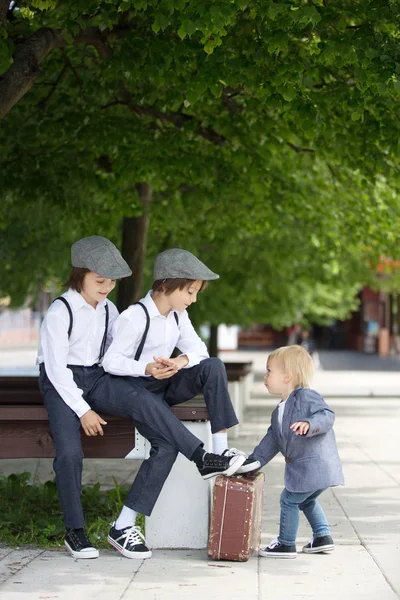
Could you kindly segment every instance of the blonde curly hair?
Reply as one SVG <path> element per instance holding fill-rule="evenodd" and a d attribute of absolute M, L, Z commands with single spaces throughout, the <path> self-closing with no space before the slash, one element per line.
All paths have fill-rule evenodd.
<path fill-rule="evenodd" d="M 304 347 L 297 345 L 291 345 L 278 348 L 271 353 L 268 357 L 267 365 L 275 359 L 279 359 L 282 361 L 284 372 L 292 375 L 292 381 L 295 386 L 301 386 L 308 389 L 314 372 L 314 366 L 312 358 Z"/>

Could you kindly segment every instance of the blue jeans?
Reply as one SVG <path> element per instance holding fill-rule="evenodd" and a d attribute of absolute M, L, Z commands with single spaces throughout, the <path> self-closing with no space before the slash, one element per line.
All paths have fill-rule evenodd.
<path fill-rule="evenodd" d="M 299 523 L 299 510 L 302 510 L 312 528 L 313 538 L 330 535 L 330 528 L 323 510 L 316 498 L 326 490 L 322 489 L 313 492 L 301 493 L 289 492 L 286 488 L 281 492 L 280 503 L 281 507 L 280 524 L 280 528 L 278 540 L 281 544 L 290 545 L 295 545 L 297 532 Z"/>

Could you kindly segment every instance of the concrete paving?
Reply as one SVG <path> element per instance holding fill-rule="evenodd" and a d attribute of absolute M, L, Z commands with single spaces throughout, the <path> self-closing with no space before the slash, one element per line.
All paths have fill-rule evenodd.
<path fill-rule="evenodd" d="M 306 555 L 301 553 L 301 546 L 311 537 L 305 518 L 301 519 L 297 545 L 299 554 L 296 560 L 281 560 L 253 557 L 247 563 L 217 562 L 210 561 L 205 550 L 155 550 L 151 560 L 137 561 L 125 559 L 113 550 L 101 551 L 100 559 L 89 561 L 73 561 L 65 551 L 0 547 L 0 598 L 6 600 L 70 600 L 71 596 L 76 600 L 166 600 L 178 598 L 198 599 L 211 598 L 258 600 L 274 598 L 363 600 L 394 600 L 400 598 L 400 478 L 400 397 L 394 393 L 400 388 L 400 374 L 389 370 L 383 373 L 370 367 L 367 371 L 340 368 L 334 371 L 324 368 L 317 370 L 318 382 L 313 387 L 330 391 L 328 402 L 337 413 L 335 429 L 345 474 L 346 486 L 330 489 L 320 498 L 331 525 L 336 548 L 333 553 L 325 555 Z M 266 395 L 260 380 L 266 353 L 252 353 L 255 365 L 255 381 L 239 438 L 235 442 L 235 446 L 249 452 L 264 433 L 277 400 Z M 277 534 L 279 519 L 279 495 L 282 489 L 284 462 L 280 456 L 264 468 L 266 476 L 262 544 L 266 544 Z M 121 479 L 127 479 L 126 461 L 103 461 L 103 466 L 111 462 L 116 476 Z M 371 394 L 364 398 L 360 395 L 358 374 L 364 372 Z M 393 377 L 389 387 L 390 395 L 379 394 L 380 386 L 375 384 L 377 377 L 384 381 L 389 375 Z M 338 378 L 338 374 L 347 373 L 346 386 L 332 385 Z M 95 477 L 101 478 L 100 464 L 93 469 Z M 229 353 L 231 360 L 242 358 L 237 354 Z"/>

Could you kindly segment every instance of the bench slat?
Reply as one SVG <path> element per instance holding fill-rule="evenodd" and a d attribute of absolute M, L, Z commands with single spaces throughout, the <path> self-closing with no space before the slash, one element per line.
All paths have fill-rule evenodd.
<path fill-rule="evenodd" d="M 0 458 L 52 458 L 55 454 L 48 422 L 47 412 L 43 404 L 43 399 L 38 386 L 38 379 L 34 377 L 0 377 Z M 82 433 L 82 444 L 85 457 L 90 458 L 121 458 L 128 454 L 135 446 L 135 429 L 130 419 L 107 415 L 103 415 L 108 424 L 104 429 L 104 436 L 89 437 Z M 191 401 L 171 407 L 172 412 L 182 421 L 209 421 L 209 415 L 203 399 L 196 398 Z"/>

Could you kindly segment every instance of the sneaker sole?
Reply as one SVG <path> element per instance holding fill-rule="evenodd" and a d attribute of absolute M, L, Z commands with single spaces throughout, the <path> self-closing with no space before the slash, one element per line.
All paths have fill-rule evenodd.
<path fill-rule="evenodd" d="M 80 551 L 75 551 L 69 546 L 68 542 L 64 541 L 64 543 L 67 549 L 73 558 L 78 559 L 94 559 L 99 557 L 99 552 L 96 548 L 82 550 Z"/>
<path fill-rule="evenodd" d="M 234 463 L 229 466 L 225 471 L 221 472 L 210 473 L 202 476 L 203 479 L 206 480 L 211 478 L 216 477 L 219 475 L 223 475 L 227 477 L 232 475 L 236 473 L 237 471 L 243 464 L 247 459 L 246 456 L 238 455 L 235 460 Z"/>
<path fill-rule="evenodd" d="M 303 548 L 302 551 L 303 553 L 310 554 L 333 551 L 335 548 L 335 546 L 331 544 L 332 545 L 327 545 L 315 548 Z"/>
<path fill-rule="evenodd" d="M 150 558 L 152 557 L 152 553 L 151 551 L 143 552 L 132 552 L 128 550 L 127 550 L 115 542 L 115 540 L 109 536 L 108 535 L 107 540 L 117 551 L 118 551 L 124 556 L 127 558 L 134 559 L 143 559 Z"/>
<path fill-rule="evenodd" d="M 279 553 L 267 552 L 260 550 L 259 549 L 258 555 L 262 557 L 266 557 L 280 559 L 293 559 L 297 558 L 297 552 L 295 553 Z"/>
<path fill-rule="evenodd" d="M 243 474 L 260 469 L 261 467 L 259 461 L 253 461 L 255 462 L 248 465 L 242 466 L 237 470 L 236 474 Z"/>

